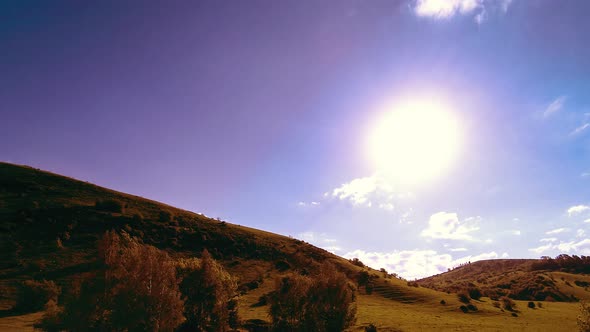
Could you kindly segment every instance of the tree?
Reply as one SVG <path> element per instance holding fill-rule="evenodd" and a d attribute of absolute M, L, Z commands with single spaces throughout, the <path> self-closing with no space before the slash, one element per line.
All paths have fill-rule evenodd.
<path fill-rule="evenodd" d="M 59 317 L 46 317 L 45 322 L 57 322 L 64 330 L 75 331 L 102 330 L 123 331 L 173 331 L 184 321 L 183 312 L 183 303 L 179 289 L 175 266 L 168 254 L 152 246 L 142 244 L 125 233 L 118 234 L 110 230 L 101 239 L 98 244 L 100 261 L 104 264 L 103 269 L 95 273 L 89 274 L 73 285 L 73 290 L 65 300 L 63 311 L 51 310 L 52 314 Z M 44 330 L 51 330 L 51 326 L 44 326 Z"/>
<path fill-rule="evenodd" d="M 269 314 L 272 320 L 272 326 L 275 331 L 301 331 L 305 330 L 305 319 L 310 316 L 306 313 L 308 301 L 307 295 L 313 281 L 308 277 L 295 274 L 289 276 L 275 279 L 275 289 L 270 298 Z"/>
<path fill-rule="evenodd" d="M 226 272 L 222 266 L 213 259 L 207 250 L 203 250 L 201 259 L 199 263 L 187 264 L 179 269 L 184 277 L 180 285 L 181 290 L 184 296 L 185 305 L 185 309 L 184 313 L 187 319 L 182 328 L 184 330 L 197 331 L 201 330 L 210 331 L 226 331 L 229 327 L 233 328 L 237 327 L 239 321 L 237 313 L 237 284 L 230 274 Z"/>
<path fill-rule="evenodd" d="M 356 318 L 356 306 L 352 303 L 355 300 L 354 289 L 343 274 L 337 271 L 332 264 L 322 266 L 320 273 L 311 285 L 308 296 L 308 300 L 310 308 L 307 312 L 312 315 L 307 319 L 312 322 L 317 322 L 318 326 L 313 330 L 317 331 L 336 332 L 342 331 L 353 324 Z"/>
<path fill-rule="evenodd" d="M 312 277 L 293 274 L 276 280 L 276 287 L 270 298 L 270 309 L 269 314 L 272 320 L 273 329 L 279 331 L 315 331 L 324 332 L 341 331 L 352 325 L 355 321 L 356 314 L 354 287 L 349 282 L 345 275 L 337 271 L 333 265 L 329 264 L 321 267 L 320 272 Z"/>

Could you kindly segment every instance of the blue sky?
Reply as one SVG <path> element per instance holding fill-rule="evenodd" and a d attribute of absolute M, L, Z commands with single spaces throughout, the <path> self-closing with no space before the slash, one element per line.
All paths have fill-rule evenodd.
<path fill-rule="evenodd" d="M 297 237 L 346 257 L 357 257 L 377 268 L 382 267 L 408 278 L 427 276 L 469 260 L 506 257 L 519 258 L 565 253 L 590 255 L 590 40 L 586 1 L 460 0 L 413 0 L 405 1 L 170 1 L 105 1 L 92 5 L 67 0 L 59 3 L 24 1 L 0 4 L 0 160 L 34 166 L 237 223 Z M 441 140 L 420 132 L 428 141 L 420 163 L 438 171 L 435 177 L 406 184 L 388 177 L 367 153 L 369 139 L 387 112 L 395 112 L 401 103 L 445 104 L 460 136 L 447 168 L 436 157 Z M 397 136 L 378 150 L 396 165 L 406 157 L 393 148 L 407 139 Z M 415 130 L 444 127 L 425 114 Z M 416 147 L 411 138 L 403 146 Z"/>

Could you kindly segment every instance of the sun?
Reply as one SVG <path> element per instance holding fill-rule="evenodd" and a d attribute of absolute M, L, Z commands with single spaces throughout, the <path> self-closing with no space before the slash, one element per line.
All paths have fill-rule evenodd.
<path fill-rule="evenodd" d="M 369 158 L 379 173 L 399 182 L 410 184 L 422 183 L 433 179 L 446 172 L 456 159 L 460 148 L 461 138 L 460 127 L 453 111 L 449 106 L 439 101 L 413 101 L 389 106 L 373 126 L 370 132 L 368 142 L 368 152 Z"/>

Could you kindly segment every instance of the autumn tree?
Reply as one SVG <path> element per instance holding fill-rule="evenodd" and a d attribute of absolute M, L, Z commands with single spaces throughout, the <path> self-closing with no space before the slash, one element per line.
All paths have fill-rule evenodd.
<path fill-rule="evenodd" d="M 184 297 L 185 305 L 184 314 L 187 320 L 182 326 L 182 330 L 191 331 L 225 331 L 229 328 L 236 328 L 238 324 L 237 305 L 237 284 L 234 278 L 218 263 L 213 259 L 207 250 L 204 250 L 200 261 L 192 264 L 185 264 L 179 267 L 180 272 L 183 277 L 180 287 Z"/>
<path fill-rule="evenodd" d="M 98 246 L 100 260 L 104 265 L 100 271 L 86 276 L 73 285 L 71 294 L 67 296 L 62 310 L 52 310 L 47 312 L 59 317 L 45 317 L 44 322 L 56 322 L 60 329 L 72 331 L 106 330 L 117 331 L 173 331 L 184 321 L 183 312 L 184 304 L 182 300 L 175 265 L 167 253 L 152 246 L 143 244 L 125 233 L 118 234 L 110 230 L 101 239 Z M 44 326 L 44 330 L 51 330 L 51 326 Z"/>
<path fill-rule="evenodd" d="M 319 272 L 311 277 L 293 274 L 276 280 L 275 291 L 271 294 L 269 311 L 272 321 L 273 329 L 277 331 L 309 331 L 332 332 L 344 330 L 355 322 L 356 312 L 354 288 L 344 274 L 338 272 L 334 266 L 330 264 L 323 265 Z"/>

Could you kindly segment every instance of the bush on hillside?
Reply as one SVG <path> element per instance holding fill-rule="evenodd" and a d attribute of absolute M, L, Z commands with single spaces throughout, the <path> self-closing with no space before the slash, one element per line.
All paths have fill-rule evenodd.
<path fill-rule="evenodd" d="M 184 313 L 186 321 L 181 328 L 182 331 L 225 331 L 228 327 L 232 328 L 236 328 L 239 322 L 237 311 L 237 301 L 238 289 L 236 280 L 218 263 L 213 259 L 207 250 L 204 250 L 199 264 L 182 268 L 181 273 L 184 277 L 180 285 L 180 288 L 184 296 L 185 306 Z"/>
<path fill-rule="evenodd" d="M 479 288 L 475 287 L 472 287 L 467 290 L 467 291 L 471 299 L 478 300 L 482 297 L 482 293 Z"/>
<path fill-rule="evenodd" d="M 354 258 L 349 260 L 352 264 L 359 267 L 363 267 L 364 269 L 365 265 L 361 260 L 357 258 Z"/>
<path fill-rule="evenodd" d="M 590 303 L 586 301 L 581 301 L 580 304 L 579 310 L 579 314 L 577 318 L 577 324 L 580 332 L 590 332 Z"/>
<path fill-rule="evenodd" d="M 120 213 L 123 211 L 123 205 L 119 201 L 112 199 L 107 199 L 105 200 L 99 200 L 95 202 L 95 208 L 98 210 L 107 212 Z"/>
<path fill-rule="evenodd" d="M 345 275 L 339 272 L 331 265 L 324 265 L 313 279 L 307 276 L 293 274 L 276 280 L 275 290 L 269 298 L 270 302 L 269 314 L 272 320 L 272 326 L 274 331 L 313 331 L 324 332 L 341 331 L 354 324 L 356 317 L 356 307 L 354 303 L 354 289 L 349 283 Z"/>
<path fill-rule="evenodd" d="M 369 325 L 364 328 L 365 332 L 377 332 L 377 327 L 372 323 L 369 324 Z"/>
<path fill-rule="evenodd" d="M 504 309 L 509 311 L 513 311 L 516 304 L 513 300 L 505 296 L 499 299 Z"/>
<path fill-rule="evenodd" d="M 468 293 L 464 291 L 459 291 L 461 292 L 457 293 L 458 300 L 463 303 L 470 303 L 470 298 Z"/>
<path fill-rule="evenodd" d="M 18 284 L 17 289 L 16 303 L 13 309 L 20 312 L 32 312 L 42 310 L 49 301 L 57 302 L 59 294 L 61 293 L 61 289 L 52 281 L 48 281 L 44 280 L 40 281 L 32 280 L 27 280 Z"/>

